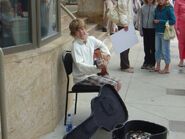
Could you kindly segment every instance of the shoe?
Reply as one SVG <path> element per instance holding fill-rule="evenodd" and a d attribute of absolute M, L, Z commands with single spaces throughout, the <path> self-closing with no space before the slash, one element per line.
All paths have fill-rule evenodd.
<path fill-rule="evenodd" d="M 133 69 L 129 68 L 125 69 L 121 69 L 121 71 L 129 73 L 134 73 Z"/>
<path fill-rule="evenodd" d="M 161 70 L 156 68 L 154 70 L 155 72 L 159 72 Z"/>
<path fill-rule="evenodd" d="M 184 61 L 181 59 L 178 65 L 179 67 L 183 67 L 184 65 L 183 66 Z"/>
<path fill-rule="evenodd" d="M 144 63 L 141 67 L 141 69 L 147 69 L 147 65 L 145 64 Z"/>
<path fill-rule="evenodd" d="M 161 70 L 160 69 L 159 74 L 169 74 L 170 73 L 169 70 L 167 70 L 163 69 L 165 70 Z"/>
<path fill-rule="evenodd" d="M 182 64 L 178 64 L 179 67 L 184 67 L 184 65 Z"/>
<path fill-rule="evenodd" d="M 152 66 L 150 65 L 145 68 L 150 71 L 154 71 L 155 70 L 155 66 Z"/>

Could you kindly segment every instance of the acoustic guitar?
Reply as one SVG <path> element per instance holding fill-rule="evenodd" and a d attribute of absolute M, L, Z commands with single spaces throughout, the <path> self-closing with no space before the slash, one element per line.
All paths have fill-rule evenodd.
<path fill-rule="evenodd" d="M 99 95 L 91 100 L 91 113 L 89 117 L 79 125 L 70 132 L 63 137 L 63 139 L 91 139 L 91 138 L 96 131 L 101 128 L 109 132 L 110 132 L 117 127 L 121 125 L 121 127 L 127 121 L 128 117 L 128 112 L 126 107 L 124 103 L 118 93 L 114 88 L 112 85 L 106 84 L 100 90 Z"/>
<path fill-rule="evenodd" d="M 103 61 L 108 62 L 106 58 L 105 60 L 105 57 L 99 48 L 95 50 L 94 53 L 94 59 L 96 66 L 98 66 L 98 62 Z M 109 75 L 108 71 L 107 70 L 107 66 L 106 66 L 102 68 L 100 73 L 98 73 L 98 75 L 105 76 L 105 75 Z"/>

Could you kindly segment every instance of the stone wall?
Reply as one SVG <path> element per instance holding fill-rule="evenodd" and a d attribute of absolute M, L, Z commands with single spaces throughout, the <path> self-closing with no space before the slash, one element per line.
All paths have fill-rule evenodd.
<path fill-rule="evenodd" d="M 7 55 L 5 57 L 5 67 L 5 82 L 7 115 L 8 139 L 38 139 L 40 136 L 52 131 L 57 125 L 64 115 L 66 80 L 66 76 L 64 70 L 61 60 L 62 51 L 65 49 L 69 49 L 66 41 L 70 39 L 69 35 L 67 39 L 62 37 L 40 48 L 23 52 Z"/>
<path fill-rule="evenodd" d="M 1 127 L 1 120 L 0 123 L 0 139 L 2 139 Z M 0 118 L 1 118 L 1 117 L 0 116 Z"/>
<path fill-rule="evenodd" d="M 93 22 L 95 22 L 99 24 L 102 24 L 103 10 L 103 0 L 78 0 L 78 14 L 79 16 L 83 16 L 88 17 L 89 20 Z"/>

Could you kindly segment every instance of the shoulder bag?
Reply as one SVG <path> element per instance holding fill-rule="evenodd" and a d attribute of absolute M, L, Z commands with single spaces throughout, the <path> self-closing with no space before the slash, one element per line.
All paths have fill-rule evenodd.
<path fill-rule="evenodd" d="M 175 38 L 175 32 L 174 25 L 169 25 L 168 20 L 165 25 L 164 38 L 164 40 L 170 40 Z"/>

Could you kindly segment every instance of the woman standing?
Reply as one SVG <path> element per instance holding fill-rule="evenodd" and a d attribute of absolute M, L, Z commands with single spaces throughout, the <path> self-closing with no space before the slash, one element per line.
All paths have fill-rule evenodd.
<path fill-rule="evenodd" d="M 103 26 L 102 31 L 104 32 L 108 32 L 110 35 L 117 31 L 117 25 L 110 20 L 109 20 L 107 16 L 107 12 L 111 9 L 114 8 L 115 4 L 116 4 L 115 0 L 104 0 L 104 6 L 103 21 Z"/>
<path fill-rule="evenodd" d="M 118 30 L 125 29 L 123 30 L 128 31 L 128 27 L 130 23 L 133 23 L 133 15 L 132 17 L 133 13 L 132 10 L 133 10 L 132 6 L 133 6 L 132 4 L 132 0 L 118 0 L 117 5 L 118 3 L 118 10 L 120 18 L 120 23 L 116 25 L 118 25 Z M 121 70 L 125 72 L 132 73 L 134 72 L 132 67 L 130 67 L 129 58 L 129 50 L 131 49 L 128 49 L 126 50 L 121 53 L 120 54 L 120 66 Z"/>
<path fill-rule="evenodd" d="M 141 9 L 140 22 L 140 35 L 143 36 L 144 48 L 145 57 L 144 58 L 144 62 L 141 68 L 142 69 L 148 69 L 153 70 L 155 67 L 155 31 L 154 22 L 153 24 L 155 10 L 156 6 L 155 4 L 155 0 L 145 0 L 145 4 L 143 5 Z"/>
<path fill-rule="evenodd" d="M 155 23 L 155 57 L 157 65 L 155 69 L 155 71 L 160 72 L 158 73 L 164 74 L 169 73 L 170 57 L 170 40 L 164 40 L 164 35 L 165 25 L 168 20 L 169 24 L 170 25 L 174 25 L 176 20 L 175 18 L 174 11 L 173 7 L 168 0 L 158 0 L 158 4 L 156 9 L 155 12 L 154 25 Z M 160 69 L 160 65 L 161 59 L 164 59 L 165 63 L 165 66 L 163 70 Z"/>
<path fill-rule="evenodd" d="M 176 0 L 175 3 L 174 7 L 175 9 L 176 21 L 177 19 L 175 28 L 176 30 L 177 36 L 179 43 L 179 53 L 180 61 L 178 65 L 179 67 L 183 67 L 185 56 L 185 28 L 184 30 L 185 26 L 185 0 Z"/>

